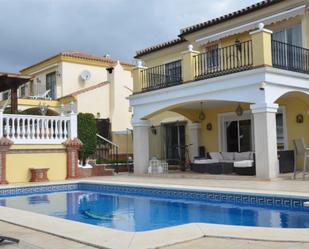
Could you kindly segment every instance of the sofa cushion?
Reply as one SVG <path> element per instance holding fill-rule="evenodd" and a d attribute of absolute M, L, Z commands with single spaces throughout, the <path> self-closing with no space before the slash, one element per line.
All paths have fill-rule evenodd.
<path fill-rule="evenodd" d="M 254 165 L 254 164 L 253 160 L 245 160 L 241 161 L 238 161 L 234 162 L 234 167 L 237 168 L 244 168 L 253 167 Z"/>
<path fill-rule="evenodd" d="M 250 160 L 252 160 L 251 157 L 252 152 L 242 152 L 240 153 L 235 153 L 235 161 Z"/>
<path fill-rule="evenodd" d="M 220 160 L 220 163 L 232 163 L 233 165 L 234 161 L 235 160 L 226 160 L 222 159 L 224 160 Z"/>
<path fill-rule="evenodd" d="M 234 153 L 232 152 L 221 152 L 221 154 L 223 158 L 223 160 L 233 161 L 234 159 Z"/>
<path fill-rule="evenodd" d="M 218 161 L 223 159 L 223 158 L 220 152 L 209 152 L 209 157 L 210 155 L 211 159 L 218 160 Z"/>
<path fill-rule="evenodd" d="M 212 159 L 196 159 L 195 161 L 194 159 L 194 164 L 209 164 L 218 163 L 219 161 L 220 160 Z"/>

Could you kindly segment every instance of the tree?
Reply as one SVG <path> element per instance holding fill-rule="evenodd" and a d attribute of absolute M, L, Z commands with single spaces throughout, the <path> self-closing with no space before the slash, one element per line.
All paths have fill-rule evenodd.
<path fill-rule="evenodd" d="M 82 148 L 80 150 L 79 154 L 79 158 L 83 165 L 87 164 L 86 163 L 86 159 L 91 155 L 95 153 L 96 149 L 96 132 L 97 134 L 96 121 L 94 115 L 90 113 L 79 113 L 78 116 L 78 137 L 81 141 L 83 144 Z"/>

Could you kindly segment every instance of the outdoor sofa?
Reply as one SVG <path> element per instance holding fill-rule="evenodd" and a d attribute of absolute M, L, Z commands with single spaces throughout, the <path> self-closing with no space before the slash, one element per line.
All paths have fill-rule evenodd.
<path fill-rule="evenodd" d="M 255 168 L 255 157 L 253 152 L 240 152 L 242 153 L 234 152 L 207 152 L 207 158 L 196 158 L 191 165 L 191 170 L 198 173 L 219 174 L 230 174 L 235 173 L 241 175 L 256 175 Z"/>

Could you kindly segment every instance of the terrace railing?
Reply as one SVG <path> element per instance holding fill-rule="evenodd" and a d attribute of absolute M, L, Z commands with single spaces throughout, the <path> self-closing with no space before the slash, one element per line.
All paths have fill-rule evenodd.
<path fill-rule="evenodd" d="M 253 56 L 252 41 L 251 40 L 244 42 L 240 42 L 233 45 L 221 48 L 214 48 L 204 53 L 199 54 L 194 57 L 194 76 L 196 80 L 204 79 L 242 71 L 251 69 L 253 65 Z"/>
<path fill-rule="evenodd" d="M 94 154 L 90 156 L 91 159 L 95 159 L 99 163 L 109 163 L 113 165 L 116 172 L 118 173 L 119 146 L 111 141 L 105 138 L 98 134 L 96 134 L 97 137 L 97 141 L 96 150 Z"/>
<path fill-rule="evenodd" d="M 182 83 L 182 79 L 181 60 L 179 60 L 174 62 L 161 65 L 145 69 L 141 72 L 141 77 L 142 91 L 149 91 L 172 86 L 177 85 Z"/>
<path fill-rule="evenodd" d="M 77 115 L 73 113 L 66 116 L 48 116 L 28 115 L 8 114 L 4 114 L 0 110 L 0 137 L 5 137 L 11 140 L 16 144 L 60 144 L 69 138 L 77 138 Z"/>
<path fill-rule="evenodd" d="M 272 41 L 272 55 L 273 67 L 274 67 L 291 71 L 299 72 L 304 73 L 309 73 L 309 49 L 304 48 L 285 43 L 279 41 L 273 40 Z"/>

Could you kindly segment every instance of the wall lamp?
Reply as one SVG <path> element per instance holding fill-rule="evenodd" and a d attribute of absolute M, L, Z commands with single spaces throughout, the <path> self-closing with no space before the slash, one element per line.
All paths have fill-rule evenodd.
<path fill-rule="evenodd" d="M 264 82 L 262 82 L 259 88 L 261 91 L 264 91 L 266 87 L 266 83 Z"/>
<path fill-rule="evenodd" d="M 157 133 L 156 127 L 153 125 L 151 127 L 151 131 L 153 135 L 156 135 Z"/>
<path fill-rule="evenodd" d="M 110 75 L 113 71 L 115 69 L 112 67 L 108 68 L 106 68 L 106 69 Z"/>

